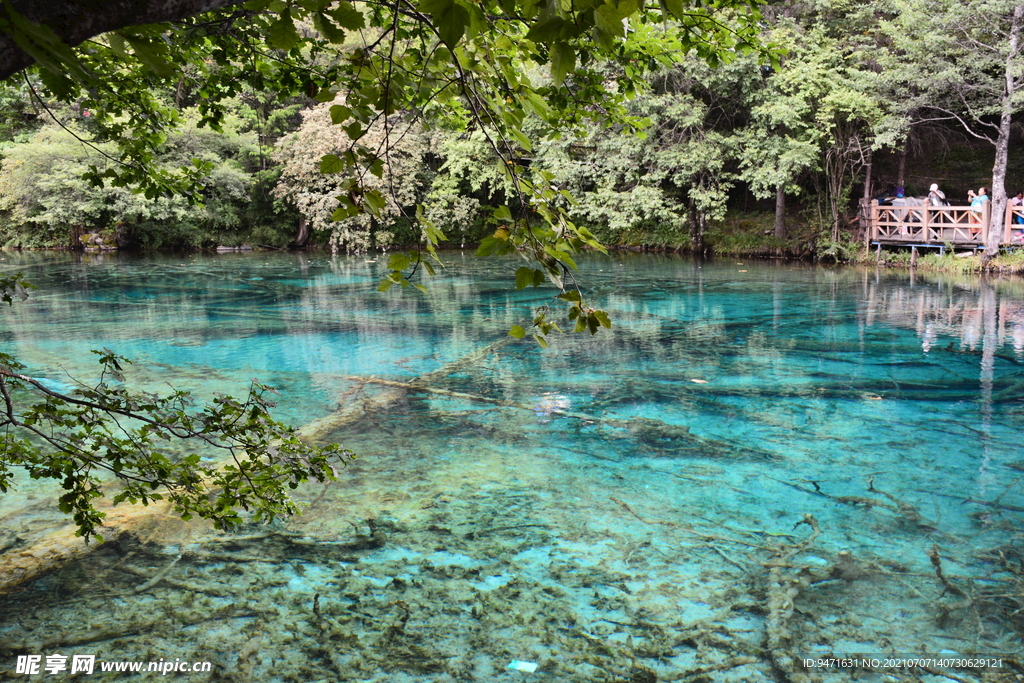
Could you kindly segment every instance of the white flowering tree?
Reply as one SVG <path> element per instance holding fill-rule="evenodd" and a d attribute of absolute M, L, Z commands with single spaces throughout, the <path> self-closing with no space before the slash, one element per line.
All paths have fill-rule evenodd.
<path fill-rule="evenodd" d="M 354 124 L 350 118 L 342 118 L 346 109 L 343 96 L 330 103 L 324 103 L 302 112 L 303 122 L 297 131 L 283 137 L 275 148 L 274 159 L 281 164 L 282 172 L 274 194 L 297 208 L 313 230 L 329 233 L 331 248 L 353 254 L 373 248 L 386 248 L 393 243 L 389 225 L 400 218 L 412 219 L 429 183 L 424 156 L 430 149 L 430 138 L 424 134 L 419 123 L 399 114 L 377 120 L 363 132 L 359 143 L 375 152 L 355 162 L 345 174 L 322 172 L 324 158 L 338 158 L 351 153 L 352 142 L 345 128 Z M 338 196 L 345 196 L 358 206 L 365 202 L 376 202 L 371 212 L 339 207 Z"/>

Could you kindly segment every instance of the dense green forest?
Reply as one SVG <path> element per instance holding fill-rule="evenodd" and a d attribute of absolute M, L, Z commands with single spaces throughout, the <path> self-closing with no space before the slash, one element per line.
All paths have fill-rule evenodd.
<path fill-rule="evenodd" d="M 710 14 L 738 37 L 754 11 L 757 50 L 736 41 L 719 45 L 711 60 L 707 50 L 691 50 L 677 20 L 646 24 L 620 19 L 627 28 L 618 58 L 590 57 L 586 67 L 561 75 L 523 54 L 507 61 L 541 94 L 560 75 L 563 100 L 579 95 L 589 112 L 566 117 L 567 106 L 538 101 L 516 114 L 513 138 L 438 97 L 434 107 L 422 102 L 358 122 L 351 90 L 289 92 L 280 85 L 285 68 L 270 78 L 224 85 L 240 68 L 205 57 L 206 70 L 187 65 L 172 77 L 149 78 L 144 97 L 166 117 L 152 146 L 151 170 L 193 167 L 196 194 L 142 193 L 130 182 L 110 182 L 123 162 L 124 138 L 138 135 L 129 109 L 85 92 L 60 91 L 42 69 L 7 80 L 0 95 L 0 245 L 25 248 L 77 246 L 85 233 L 121 247 L 190 249 L 247 244 L 273 247 L 320 246 L 347 253 L 412 245 L 422 241 L 424 223 L 442 232 L 441 245 L 479 244 L 502 226 L 496 208 L 514 203 L 519 177 L 503 172 L 498 153 L 516 161 L 524 179 L 549 185 L 559 196 L 552 202 L 606 245 L 649 246 L 735 253 L 821 253 L 856 239 L 857 202 L 904 185 L 908 194 L 922 196 L 934 181 L 952 198 L 965 198 L 969 188 L 992 184 L 997 204 L 1002 174 L 1012 196 L 1024 183 L 1016 156 L 1007 156 L 1016 104 L 1018 8 L 1007 3 L 829 0 L 771 3 L 743 14 L 729 7 Z M 316 18 L 296 23 L 307 42 L 263 46 L 263 64 L 279 58 L 326 75 L 351 62 L 353 51 L 383 35 L 381 29 L 361 25 L 341 38 Z M 379 192 L 379 210 L 340 212 L 338 197 L 353 194 L 348 174 L 323 174 L 324 157 L 337 159 L 353 148 L 353 133 L 361 149 L 384 150 L 377 174 L 363 173 L 359 192 Z M 593 89 L 602 87 L 608 112 L 593 102 Z M 333 49 L 310 49 L 317 39 L 333 39 Z M 398 50 L 409 50 L 415 36 L 397 38 Z M 142 41 L 130 45 L 144 58 Z"/>

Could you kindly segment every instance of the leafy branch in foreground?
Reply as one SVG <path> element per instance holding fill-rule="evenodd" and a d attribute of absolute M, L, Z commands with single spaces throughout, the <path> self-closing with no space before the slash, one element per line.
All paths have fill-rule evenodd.
<path fill-rule="evenodd" d="M 98 383 L 63 394 L 21 371 L 25 367 L 8 354 L 0 355 L 0 494 L 15 486 L 15 472 L 24 470 L 34 479 L 54 479 L 64 489 L 58 500 L 61 512 L 72 515 L 80 536 L 99 538 L 104 514 L 95 504 L 108 488 L 116 490 L 110 502 L 143 503 L 165 499 L 184 520 L 197 516 L 210 521 L 218 528 L 233 528 L 243 521 L 240 510 L 251 512 L 253 521 L 266 522 L 298 512 L 299 506 L 288 494 L 304 481 L 334 481 L 338 466 L 355 455 L 337 444 L 319 448 L 300 442 L 293 429 L 270 416 L 272 387 L 253 381 L 244 400 L 220 394 L 210 403 L 198 406 L 189 392 L 175 390 L 165 396 L 128 390 L 123 384 L 122 364 L 129 361 L 108 351 L 97 352 L 102 369 Z M 19 276 L 0 276 L 0 299 L 8 303 L 28 285 Z"/>
<path fill-rule="evenodd" d="M 17 371 L 24 367 L 7 354 L 0 354 L 1 429 L 0 492 L 7 492 L 14 484 L 14 472 L 21 467 L 34 479 L 55 479 L 65 491 L 58 500 L 61 511 L 72 515 L 80 536 L 97 536 L 105 515 L 94 504 L 107 487 L 116 488 L 112 504 L 167 500 L 185 521 L 195 516 L 211 521 L 218 528 L 232 528 L 243 522 L 239 509 L 249 511 L 256 522 L 267 522 L 299 511 L 287 492 L 306 480 L 336 480 L 337 466 L 354 455 L 335 443 L 323 448 L 307 445 L 296 437 L 294 430 L 270 416 L 272 388 L 254 381 L 243 400 L 220 394 L 211 403 L 197 407 L 190 393 L 176 390 L 165 396 L 131 391 L 120 385 L 123 359 L 107 351 L 99 354 L 103 369 L 99 383 L 65 394 L 54 391 L 40 381 Z M 192 444 L 224 458 L 202 457 L 194 452 L 179 452 Z"/>
<path fill-rule="evenodd" d="M 6 276 L 0 275 L 0 302 L 6 303 L 12 305 L 15 298 L 23 301 L 28 298 L 28 289 L 33 289 L 36 287 L 25 280 L 20 272 L 12 276 Z"/>

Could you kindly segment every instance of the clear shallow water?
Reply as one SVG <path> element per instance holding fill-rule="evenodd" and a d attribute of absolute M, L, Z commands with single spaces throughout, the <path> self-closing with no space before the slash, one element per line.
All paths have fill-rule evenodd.
<path fill-rule="evenodd" d="M 308 513 L 272 530 L 253 526 L 234 538 L 160 519 L 0 602 L 0 676 L 12 675 L 16 654 L 96 654 L 101 660 L 210 660 L 213 672 L 182 677 L 191 680 L 371 681 L 664 680 L 777 680 L 782 654 L 1019 655 L 1024 587 L 1020 578 L 1024 407 L 1024 285 L 797 266 L 639 256 L 587 259 L 584 278 L 617 327 L 610 335 L 557 337 L 547 351 L 530 342 L 495 344 L 552 294 L 547 290 L 509 291 L 514 265 L 453 255 L 428 295 L 375 292 L 385 260 L 238 254 L 151 259 L 2 254 L 4 270 L 20 270 L 41 289 L 0 317 L 0 340 L 39 376 L 62 382 L 94 376 L 94 348 L 109 348 L 136 361 L 130 377 L 139 386 L 240 394 L 252 376 L 280 388 L 279 415 L 297 427 L 326 417 L 341 405 L 359 417 L 333 436 L 361 454 L 336 485 L 301 489 Z M 56 524 L 42 489 L 28 483 L 0 503 L 0 547 L 16 553 Z M 483 358 L 397 398 L 371 379 L 409 381 L 493 345 Z M 807 583 L 781 605 L 777 579 Z M 536 675 L 505 669 L 513 659 L 540 663 Z M 943 587 L 928 552 L 935 552 L 953 589 Z M 181 554 L 163 581 L 137 591 Z M 813 515 L 822 533 L 811 541 L 804 515 Z M 849 672 L 832 672 L 824 680 L 850 680 Z"/>

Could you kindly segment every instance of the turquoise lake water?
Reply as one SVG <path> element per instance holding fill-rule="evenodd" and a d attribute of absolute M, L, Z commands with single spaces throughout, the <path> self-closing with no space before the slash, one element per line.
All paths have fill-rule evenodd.
<path fill-rule="evenodd" d="M 857 656 L 915 658 L 1002 657 L 1002 665 L 987 672 L 947 668 L 961 680 L 1020 680 L 1024 626 L 1024 283 L 729 259 L 708 262 L 643 254 L 585 258 L 580 268 L 588 291 L 615 321 L 611 333 L 554 336 L 549 350 L 504 335 L 552 297 L 552 288 L 512 291 L 515 263 L 451 254 L 428 292 L 375 292 L 387 258 L 243 253 L 149 258 L 0 253 L 2 272 L 21 272 L 40 289 L 0 315 L 0 347 L 59 388 L 96 377 L 95 349 L 108 348 L 135 361 L 128 376 L 138 387 L 241 394 L 254 376 L 281 391 L 276 415 L 297 428 L 345 411 L 352 417 L 332 437 L 360 454 L 335 484 L 300 487 L 306 514 L 273 527 L 247 526 L 234 536 L 160 517 L 0 599 L 0 679 L 32 680 L 16 672 L 18 656 L 85 654 L 103 661 L 209 661 L 210 672 L 169 674 L 182 680 L 429 682 L 470 681 L 801 681 L 803 659 Z M 0 501 L 0 553 L 24 552 L 62 523 L 45 486 L 26 480 Z M 949 681 L 935 672 L 860 667 L 857 681 Z M 434 372 L 425 390 L 407 391 L 377 381 L 406 382 Z M 823 681 L 854 680 L 850 670 L 812 671 Z M 436 373 L 480 349 L 481 359 Z M 126 674 L 97 672 L 82 679 L 114 680 Z M 514 661 L 538 664 L 535 672 L 507 668 Z"/>

